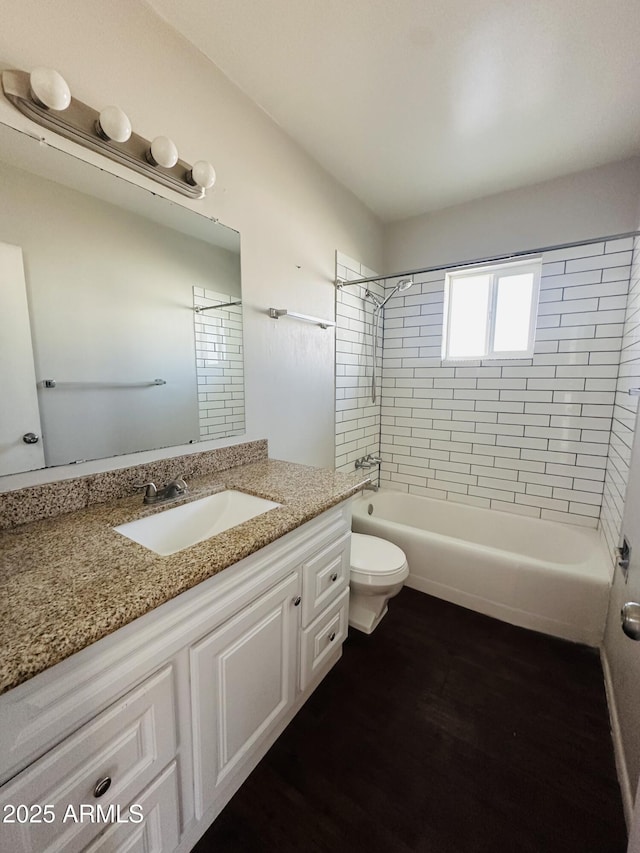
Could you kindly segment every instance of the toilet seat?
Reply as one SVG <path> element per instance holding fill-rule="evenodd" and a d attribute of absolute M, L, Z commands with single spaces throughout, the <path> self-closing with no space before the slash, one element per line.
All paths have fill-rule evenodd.
<path fill-rule="evenodd" d="M 351 574 L 373 576 L 380 579 L 398 574 L 408 568 L 404 552 L 396 545 L 382 538 L 364 534 L 352 533 L 351 546 Z"/>

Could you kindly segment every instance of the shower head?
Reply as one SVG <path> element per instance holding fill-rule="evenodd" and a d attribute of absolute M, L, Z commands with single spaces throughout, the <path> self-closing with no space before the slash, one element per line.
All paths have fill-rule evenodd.
<path fill-rule="evenodd" d="M 414 283 L 413 279 L 407 278 L 399 281 L 393 289 L 385 298 L 380 304 L 381 309 L 396 293 L 405 291 L 409 289 Z"/>
<path fill-rule="evenodd" d="M 368 289 L 365 291 L 364 298 L 369 299 L 374 305 L 376 309 L 382 309 L 386 304 L 396 293 L 405 291 L 413 286 L 414 282 L 412 278 L 406 278 L 400 280 L 387 296 L 383 299 L 381 299 L 374 293 Z"/>

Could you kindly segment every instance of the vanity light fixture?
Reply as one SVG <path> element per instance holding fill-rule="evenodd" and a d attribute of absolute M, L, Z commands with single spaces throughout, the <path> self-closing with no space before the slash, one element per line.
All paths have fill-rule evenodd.
<path fill-rule="evenodd" d="M 132 133 L 132 129 L 130 121 L 127 115 L 118 106 L 106 106 L 100 113 L 96 123 L 96 131 L 99 137 L 106 141 L 113 141 L 122 143 L 127 142 L 130 138 Z"/>
<path fill-rule="evenodd" d="M 194 186 L 198 186 L 207 189 L 214 185 L 216 178 L 216 174 L 212 165 L 208 161 L 200 160 L 195 162 L 190 172 L 186 174 L 186 181 Z"/>
<path fill-rule="evenodd" d="M 174 167 L 178 161 L 178 151 L 174 142 L 169 138 L 165 136 L 158 136 L 152 142 L 147 155 L 147 159 L 150 164 L 155 167 L 159 166 L 169 170 Z"/>
<path fill-rule="evenodd" d="M 198 160 L 193 166 L 181 160 L 174 142 L 166 136 L 158 136 L 151 142 L 134 133 L 128 116 L 118 106 L 108 106 L 99 112 L 73 97 L 64 78 L 56 70 L 38 67 L 29 73 L 18 70 L 6 70 L 2 72 L 2 88 L 5 95 L 19 111 L 38 124 L 106 157 L 188 197 L 198 199 L 204 197 L 205 191 L 214 185 L 216 176 L 213 166 L 205 160 Z"/>
<path fill-rule="evenodd" d="M 57 111 L 62 111 L 69 107 L 71 100 L 71 95 L 69 87 L 63 77 L 55 70 L 37 66 L 31 73 L 29 78 L 31 98 L 43 109 L 51 109 Z"/>

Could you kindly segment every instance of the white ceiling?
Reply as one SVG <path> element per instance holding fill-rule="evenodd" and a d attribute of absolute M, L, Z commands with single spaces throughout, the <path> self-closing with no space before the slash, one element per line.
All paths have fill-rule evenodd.
<path fill-rule="evenodd" d="M 146 0 L 153 9 L 197 47 L 313 157 L 386 222 L 640 154 L 640 1 L 632 0 L 314 0 Z"/>

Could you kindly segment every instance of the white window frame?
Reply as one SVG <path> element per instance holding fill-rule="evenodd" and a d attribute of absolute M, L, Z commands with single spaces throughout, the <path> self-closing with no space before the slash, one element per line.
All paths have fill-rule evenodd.
<path fill-rule="evenodd" d="M 536 326 L 541 274 L 542 259 L 538 257 L 520 261 L 486 265 L 479 267 L 466 267 L 446 272 L 445 279 L 442 354 L 443 363 L 459 364 L 466 362 L 532 358 L 534 351 Z M 450 304 L 452 285 L 458 280 L 479 275 L 490 275 L 485 347 L 483 355 L 459 357 L 450 356 L 448 352 L 450 333 Z M 532 273 L 533 277 L 529 320 L 528 343 L 526 350 L 504 351 L 497 351 L 493 349 L 495 333 L 496 307 L 499 278 L 513 274 Z"/>

